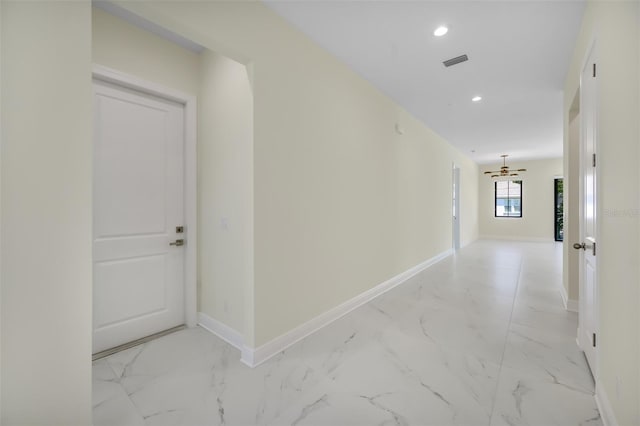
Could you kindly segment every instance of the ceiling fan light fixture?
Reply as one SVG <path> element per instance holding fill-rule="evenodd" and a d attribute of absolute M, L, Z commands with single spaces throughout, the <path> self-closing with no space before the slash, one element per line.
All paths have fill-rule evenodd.
<path fill-rule="evenodd" d="M 528 170 L 523 168 L 520 169 L 510 170 L 509 166 L 506 165 L 506 160 L 507 154 L 500 155 L 503 159 L 503 163 L 500 167 L 500 170 L 489 171 L 485 171 L 484 174 L 489 175 L 492 179 L 499 178 L 507 178 L 519 176 L 518 172 L 524 172 Z"/>

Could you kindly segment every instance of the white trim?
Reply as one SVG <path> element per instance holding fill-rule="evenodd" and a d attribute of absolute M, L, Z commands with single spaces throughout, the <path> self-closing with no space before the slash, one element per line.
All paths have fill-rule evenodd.
<path fill-rule="evenodd" d="M 550 237 L 549 238 L 533 237 L 512 236 L 504 235 L 480 235 L 478 239 L 485 240 L 507 240 L 511 241 L 534 242 L 555 242 L 554 238 Z"/>
<path fill-rule="evenodd" d="M 234 329 L 202 312 L 198 312 L 198 325 L 210 332 L 234 347 L 242 351 L 244 346 L 244 339 L 241 333 Z"/>
<path fill-rule="evenodd" d="M 560 292 L 562 299 L 563 305 L 568 311 L 568 296 L 567 291 L 562 283 L 560 286 Z"/>
<path fill-rule="evenodd" d="M 476 239 L 473 239 L 466 241 L 461 242 L 461 247 L 459 248 L 463 248 L 477 241 L 477 237 Z"/>
<path fill-rule="evenodd" d="M 197 192 L 196 182 L 197 170 L 196 149 L 197 139 L 196 135 L 197 99 L 193 96 L 101 65 L 94 64 L 92 71 L 93 78 L 103 81 L 116 84 L 122 87 L 132 89 L 176 102 L 184 105 L 185 119 L 185 173 L 184 210 L 186 235 L 184 272 L 185 286 L 185 324 L 191 328 L 197 324 L 197 286 L 196 282 L 197 236 Z"/>
<path fill-rule="evenodd" d="M 93 6 L 121 19 L 136 27 L 152 33 L 195 53 L 199 54 L 205 50 L 204 47 L 187 38 L 184 37 L 166 28 L 140 16 L 112 2 L 112 0 L 94 0 L 92 3 Z"/>
<path fill-rule="evenodd" d="M 568 296 L 567 292 L 564 286 L 561 283 L 560 287 L 560 291 L 563 303 L 564 308 L 568 311 L 573 312 L 579 312 L 579 303 L 577 300 L 569 299 Z"/>
<path fill-rule="evenodd" d="M 595 391 L 595 399 L 601 418 L 603 422 L 604 426 L 618 426 L 614 412 L 609 399 L 606 393 L 603 385 L 601 381 L 597 381 Z"/>
<path fill-rule="evenodd" d="M 449 249 L 409 269 L 345 302 L 314 318 L 309 321 L 255 349 L 247 346 L 243 346 L 241 361 L 251 367 L 256 367 L 294 344 L 352 311 L 404 282 L 429 267 L 453 254 L 453 250 Z"/>
<path fill-rule="evenodd" d="M 184 172 L 185 186 L 184 213 L 186 238 L 188 242 L 185 246 L 185 316 L 187 326 L 192 327 L 196 325 L 197 319 L 197 249 L 198 245 L 197 220 L 197 113 L 197 99 L 193 96 L 185 101 L 185 168 Z"/>

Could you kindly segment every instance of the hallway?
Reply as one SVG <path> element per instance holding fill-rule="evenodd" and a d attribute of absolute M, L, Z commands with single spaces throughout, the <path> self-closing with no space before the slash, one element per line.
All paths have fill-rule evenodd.
<path fill-rule="evenodd" d="M 564 310 L 559 290 L 562 277 L 562 246 L 557 243 L 532 243 L 497 241 L 478 241 L 421 273 L 372 302 L 356 310 L 252 370 L 239 362 L 240 352 L 201 328 L 184 330 L 93 363 L 93 413 L 95 425 L 255 425 L 260 424 L 281 425 L 601 425 L 593 396 L 594 386 L 584 358 L 575 341 L 578 315 Z"/>

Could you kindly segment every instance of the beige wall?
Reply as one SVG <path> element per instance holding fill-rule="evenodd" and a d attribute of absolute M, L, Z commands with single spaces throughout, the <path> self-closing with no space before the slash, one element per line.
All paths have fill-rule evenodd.
<path fill-rule="evenodd" d="M 638 102 L 639 69 L 638 64 L 639 2 L 590 2 L 587 7 L 565 85 L 565 150 L 569 145 L 568 118 L 573 98 L 578 89 L 581 68 L 592 40 L 596 40 L 598 71 L 598 166 L 597 170 L 599 183 L 597 209 L 599 229 L 597 275 L 599 286 L 599 356 L 597 364 L 598 392 L 606 395 L 611 403 L 618 424 L 625 425 L 639 424 L 638 402 L 639 352 L 638 316 L 639 306 L 638 290 L 639 276 L 638 266 L 639 247 L 638 204 L 639 200 L 638 151 L 639 130 L 637 124 L 640 113 Z"/>
<path fill-rule="evenodd" d="M 253 115 L 253 100 L 248 72 L 245 66 L 226 57 L 206 50 L 202 55 L 199 101 L 199 141 L 198 158 L 199 180 L 198 202 L 199 206 L 199 263 L 200 277 L 199 310 L 243 334 L 248 341 L 252 341 L 253 331 Z"/>
<path fill-rule="evenodd" d="M 522 218 L 496 218 L 494 207 L 494 181 L 485 175 L 485 171 L 500 169 L 501 163 L 497 163 L 493 165 L 484 165 L 480 168 L 479 177 L 479 214 L 480 234 L 482 238 L 513 239 L 544 241 L 554 241 L 554 178 L 563 176 L 563 162 L 562 158 L 553 159 L 506 163 L 512 168 L 526 168 L 527 172 L 521 174 L 523 182 L 522 189 Z"/>
<path fill-rule="evenodd" d="M 462 167 L 463 187 L 462 210 L 466 213 L 462 220 L 462 242 L 475 240 L 477 233 L 476 205 L 477 166 L 350 70 L 258 2 L 194 2 L 188 9 L 178 2 L 144 3 L 123 2 L 122 6 L 212 49 L 253 64 L 254 114 L 255 340 L 247 342 L 251 346 L 258 346 L 399 273 L 451 247 L 451 168 L 454 161 Z M 398 121 L 404 129 L 404 135 L 395 134 L 394 127 Z"/>
<path fill-rule="evenodd" d="M 87 425 L 91 423 L 91 94 L 90 68 L 91 48 L 90 4 L 86 2 L 2 2 L 2 80 L 1 229 L 2 284 L 1 295 L 2 425 Z"/>
<path fill-rule="evenodd" d="M 1 221 L 2 211 L 2 166 L 3 136 L 4 132 L 2 131 L 3 127 L 2 103 L 2 77 L 3 73 L 2 54 L 0 53 L 0 423 L 4 417 L 2 413 L 2 390 L 4 387 L 2 373 L 2 359 L 3 357 L 1 331 L 2 333 L 2 292 L 2 284 L 3 276 L 1 272 L 2 270 L 2 263 L 1 248 L 3 239 L 2 238 L 2 219 Z M 2 28 L 2 2 L 0 2 L 0 51 L 1 53 L 3 45 Z"/>
<path fill-rule="evenodd" d="M 106 66 L 191 95 L 197 95 L 199 91 L 200 56 L 196 53 L 183 48 L 176 44 L 161 38 L 156 35 L 138 28 L 121 19 L 99 9 L 92 8 L 92 57 L 93 63 Z"/>

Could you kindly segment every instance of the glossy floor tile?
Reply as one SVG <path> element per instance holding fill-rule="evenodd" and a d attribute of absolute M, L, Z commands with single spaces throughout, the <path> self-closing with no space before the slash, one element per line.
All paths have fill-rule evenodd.
<path fill-rule="evenodd" d="M 377 425 L 602 425 L 593 396 L 593 382 L 583 355 L 575 343 L 577 315 L 563 309 L 560 296 L 562 248 L 558 243 L 534 243 L 478 241 L 324 328 L 252 370 L 239 362 L 240 352 L 201 328 L 186 329 L 93 363 L 93 410 L 95 426 L 142 425 L 312 425 L 316 426 Z"/>

